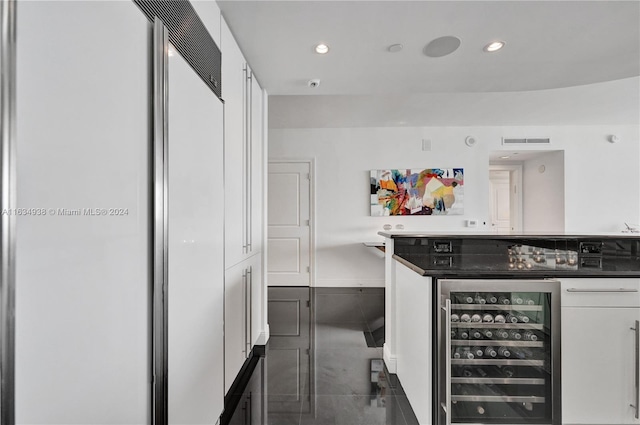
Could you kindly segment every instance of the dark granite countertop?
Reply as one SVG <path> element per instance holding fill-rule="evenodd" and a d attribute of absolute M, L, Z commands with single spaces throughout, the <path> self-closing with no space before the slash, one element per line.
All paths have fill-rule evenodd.
<path fill-rule="evenodd" d="M 394 238 L 394 258 L 411 268 L 421 275 L 439 277 L 473 277 L 536 278 L 585 277 L 640 277 L 640 234 L 591 234 L 587 235 L 516 234 L 507 235 L 470 233 L 466 234 L 421 234 L 408 232 L 380 233 L 381 235 Z"/>

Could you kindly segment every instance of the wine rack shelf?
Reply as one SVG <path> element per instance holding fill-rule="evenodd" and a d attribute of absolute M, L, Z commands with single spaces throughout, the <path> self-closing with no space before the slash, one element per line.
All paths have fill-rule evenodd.
<path fill-rule="evenodd" d="M 476 366 L 483 365 L 499 365 L 522 366 L 532 366 L 541 367 L 545 365 L 545 360 L 534 360 L 512 359 L 451 359 L 451 365 L 472 365 Z"/>
<path fill-rule="evenodd" d="M 543 311 L 543 306 L 539 305 L 508 305 L 486 304 L 452 304 L 452 310 L 474 310 L 491 311 Z"/>
<path fill-rule="evenodd" d="M 452 384 L 479 384 L 518 385 L 544 385 L 546 380 L 539 378 L 520 378 L 478 377 L 452 377 L 451 380 Z"/>
<path fill-rule="evenodd" d="M 485 346 L 489 345 L 494 346 L 527 347 L 543 347 L 545 343 L 538 341 L 521 341 L 489 339 L 469 339 L 467 340 L 452 340 L 451 343 L 452 346 Z"/>
<path fill-rule="evenodd" d="M 545 403 L 545 397 L 531 396 L 519 396 L 475 395 L 451 395 L 451 402 L 495 402 L 518 403 Z"/>

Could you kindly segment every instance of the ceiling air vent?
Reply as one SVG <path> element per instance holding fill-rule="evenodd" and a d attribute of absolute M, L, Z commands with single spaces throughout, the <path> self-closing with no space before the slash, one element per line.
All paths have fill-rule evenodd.
<path fill-rule="evenodd" d="M 535 144 L 550 144 L 550 138 L 502 138 L 502 145 L 514 145 Z"/>

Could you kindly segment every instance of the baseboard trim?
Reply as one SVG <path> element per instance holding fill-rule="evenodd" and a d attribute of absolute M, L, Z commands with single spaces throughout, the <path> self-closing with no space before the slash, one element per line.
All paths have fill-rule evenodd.
<path fill-rule="evenodd" d="M 270 329 L 268 324 L 267 323 L 265 330 L 261 332 L 257 339 L 256 344 L 259 345 L 266 345 L 270 337 Z"/>
<path fill-rule="evenodd" d="M 383 347 L 383 359 L 387 368 L 387 369 L 390 373 L 397 374 L 397 357 L 391 353 L 388 344 L 384 344 Z"/>
<path fill-rule="evenodd" d="M 255 345 L 252 350 L 249 357 L 245 361 L 242 367 L 224 398 L 224 410 L 220 417 L 220 425 L 229 425 L 232 417 L 240 401 L 248 383 L 258 362 L 261 357 L 265 357 L 266 353 L 266 345 Z"/>

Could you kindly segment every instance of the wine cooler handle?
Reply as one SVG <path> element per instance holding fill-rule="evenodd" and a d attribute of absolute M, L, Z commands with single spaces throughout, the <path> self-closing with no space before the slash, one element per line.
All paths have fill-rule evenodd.
<path fill-rule="evenodd" d="M 605 288 L 597 289 L 599 288 L 589 289 L 567 288 L 566 292 L 585 293 L 621 293 L 632 292 L 637 293 L 639 289 L 631 288 Z"/>
<path fill-rule="evenodd" d="M 451 335 L 452 326 L 451 323 L 451 300 L 446 298 L 444 307 L 442 307 L 445 313 L 445 370 L 445 401 L 444 405 L 445 415 L 445 425 L 451 425 L 451 356 L 452 358 Z"/>
<path fill-rule="evenodd" d="M 640 321 L 636 320 L 635 323 L 635 327 L 629 329 L 634 330 L 635 336 L 635 404 L 629 405 L 635 409 L 635 418 L 638 419 L 639 418 L 640 402 Z"/>

